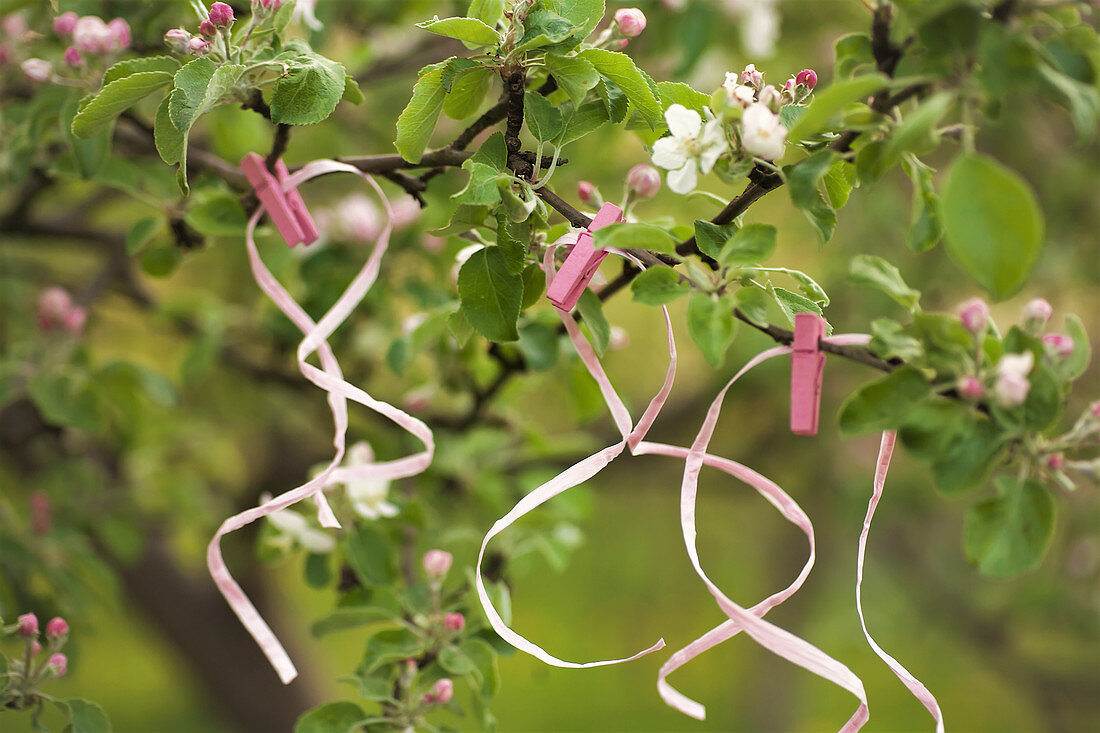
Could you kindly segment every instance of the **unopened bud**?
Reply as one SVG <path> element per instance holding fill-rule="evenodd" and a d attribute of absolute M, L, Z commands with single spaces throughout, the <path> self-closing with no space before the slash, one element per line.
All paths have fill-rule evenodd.
<path fill-rule="evenodd" d="M 448 573 L 453 561 L 453 557 L 450 553 L 443 550 L 435 549 L 429 551 L 424 555 L 422 563 L 425 571 L 430 578 L 438 580 L 444 578 Z"/>
<path fill-rule="evenodd" d="M 464 616 L 460 613 L 448 613 L 443 620 L 443 625 L 446 630 L 456 633 L 462 631 L 466 624 Z"/>
<path fill-rule="evenodd" d="M 988 305 L 980 298 L 975 297 L 962 303 L 958 308 L 957 313 L 959 319 L 965 329 L 971 333 L 976 334 L 984 330 L 988 322 L 990 313 Z"/>
<path fill-rule="evenodd" d="M 164 41 L 169 47 L 178 52 L 185 53 L 189 51 L 189 46 L 192 36 L 189 32 L 182 28 L 176 28 L 166 32 L 164 36 Z"/>
<path fill-rule="evenodd" d="M 49 62 L 38 58 L 31 58 L 24 61 L 21 65 L 22 70 L 28 79 L 37 83 L 43 83 L 49 81 L 52 73 L 52 67 Z"/>
<path fill-rule="evenodd" d="M 216 2 L 211 5 L 209 13 L 209 20 L 216 26 L 220 28 L 227 27 L 233 23 L 235 19 L 232 7 L 223 2 Z"/>
<path fill-rule="evenodd" d="M 984 396 L 985 392 L 984 386 L 980 379 L 972 375 L 968 375 L 960 378 L 956 388 L 959 394 L 965 398 L 971 400 L 977 400 Z"/>
<path fill-rule="evenodd" d="M 1042 337 L 1042 341 L 1050 351 L 1060 358 L 1066 358 L 1072 354 L 1075 346 L 1073 338 L 1065 334 L 1047 334 Z"/>
<path fill-rule="evenodd" d="M 453 681 L 447 678 L 439 679 L 433 686 L 431 694 L 434 703 L 439 704 L 446 704 L 453 699 Z"/>
<path fill-rule="evenodd" d="M 741 73 L 741 83 L 745 85 L 751 86 L 756 89 L 762 88 L 763 84 L 764 74 L 756 69 L 755 64 L 748 64 Z"/>
<path fill-rule="evenodd" d="M 1030 389 L 1030 383 L 1026 377 L 1013 373 L 1003 373 L 998 377 L 993 389 L 994 398 L 1001 407 L 1010 408 L 1020 405 L 1025 401 Z"/>
<path fill-rule="evenodd" d="M 212 21 L 208 18 L 201 21 L 198 28 L 200 35 L 208 39 L 214 38 L 217 34 L 217 29 Z"/>
<path fill-rule="evenodd" d="M 53 20 L 53 29 L 56 34 L 62 37 L 66 37 L 72 34 L 79 17 L 75 12 L 70 11 L 62 14 Z"/>
<path fill-rule="evenodd" d="M 632 191 L 637 197 L 647 199 L 654 197 L 659 192 L 661 185 L 661 178 L 659 172 L 652 166 L 645 164 L 640 164 L 633 167 L 628 173 L 625 180 L 627 188 Z"/>
<path fill-rule="evenodd" d="M 66 621 L 60 617 L 54 617 L 46 624 L 46 637 L 51 640 L 58 640 L 68 636 L 70 629 Z"/>
<path fill-rule="evenodd" d="M 18 626 L 18 633 L 25 638 L 31 638 L 37 636 L 39 629 L 39 623 L 35 613 L 26 613 L 19 616 L 17 620 Z"/>
<path fill-rule="evenodd" d="M 65 654 L 61 653 L 56 653 L 51 656 L 47 665 L 47 669 L 56 677 L 64 676 L 67 672 L 67 658 Z"/>
<path fill-rule="evenodd" d="M 806 86 L 809 90 L 813 90 L 816 86 L 818 81 L 818 77 L 815 71 L 811 69 L 804 69 L 794 76 L 796 85 L 800 84 Z"/>
<path fill-rule="evenodd" d="M 580 180 L 577 185 L 577 194 L 581 202 L 589 205 L 596 206 L 601 199 L 599 192 L 595 185 L 590 182 L 585 180 Z"/>
<path fill-rule="evenodd" d="M 68 46 L 64 52 L 63 59 L 68 66 L 75 68 L 82 66 L 84 63 L 84 59 L 78 50 L 73 46 Z"/>
<path fill-rule="evenodd" d="M 1022 316 L 1025 328 L 1034 333 L 1040 332 L 1046 325 L 1053 314 L 1053 309 L 1050 303 L 1046 300 L 1042 298 L 1035 298 L 1030 301 L 1023 307 Z"/>
<path fill-rule="evenodd" d="M 196 36 L 191 38 L 188 45 L 188 49 L 192 54 L 200 56 L 204 55 L 210 50 L 210 42 L 206 41 L 201 38 Z"/>
<path fill-rule="evenodd" d="M 636 37 L 642 33 L 646 27 L 647 21 L 643 12 L 636 8 L 624 8 L 615 12 L 614 17 L 614 22 L 622 35 L 628 38 Z"/>
<path fill-rule="evenodd" d="M 113 18 L 107 25 L 111 33 L 113 42 L 112 50 L 119 51 L 127 49 L 131 44 L 132 38 L 130 26 L 124 18 Z"/>
<path fill-rule="evenodd" d="M 1046 466 L 1053 471 L 1061 471 L 1065 466 L 1065 459 L 1062 453 L 1051 453 L 1046 458 Z"/>

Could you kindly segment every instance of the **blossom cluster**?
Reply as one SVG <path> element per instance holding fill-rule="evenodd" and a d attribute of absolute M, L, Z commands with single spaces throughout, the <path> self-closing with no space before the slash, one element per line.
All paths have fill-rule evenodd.
<path fill-rule="evenodd" d="M 54 18 L 52 28 L 54 35 L 60 40 L 68 44 L 61 56 L 63 66 L 72 70 L 80 70 L 86 67 L 90 58 L 107 62 L 129 47 L 132 41 L 131 29 L 126 20 L 120 17 L 107 21 L 95 15 L 80 16 L 71 10 Z M 13 13 L 0 18 L 0 65 L 18 61 L 25 56 L 19 65 L 27 79 L 38 84 L 58 80 L 54 63 L 44 58 L 30 55 L 32 42 L 43 36 L 32 31 L 21 14 Z"/>
<path fill-rule="evenodd" d="M 779 111 L 786 106 L 800 106 L 806 103 L 818 81 L 817 74 L 811 69 L 806 69 L 788 79 L 781 89 L 764 83 L 764 73 L 749 63 L 742 72 L 728 72 L 721 89 L 712 98 L 713 109 L 705 108 L 706 119 L 697 111 L 678 104 L 672 105 L 664 112 L 670 135 L 655 141 L 652 158 L 654 164 L 669 171 L 668 186 L 676 193 L 688 193 L 695 189 L 700 174 L 705 175 L 711 172 L 720 159 L 727 156 L 771 162 L 779 160 L 785 152 L 787 129 L 780 120 Z"/>
<path fill-rule="evenodd" d="M 23 639 L 24 647 L 23 653 L 8 661 L 9 693 L 14 698 L 8 701 L 8 706 L 17 709 L 29 707 L 42 697 L 38 689 L 43 682 L 64 676 L 68 670 L 68 658 L 61 650 L 68 640 L 70 631 L 68 623 L 62 617 L 55 617 L 46 623 L 44 630 L 40 628 L 40 623 L 36 614 L 30 612 L 19 615 L 14 624 L 2 626 L 5 635 L 15 635 Z M 43 630 L 46 644 L 44 648 L 41 638 Z"/>

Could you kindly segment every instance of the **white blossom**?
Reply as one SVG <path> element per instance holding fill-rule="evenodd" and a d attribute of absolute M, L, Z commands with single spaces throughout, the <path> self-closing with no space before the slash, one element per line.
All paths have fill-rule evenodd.
<path fill-rule="evenodd" d="M 765 105 L 758 103 L 749 107 L 745 112 L 742 119 L 742 144 L 745 151 L 754 156 L 769 160 L 776 160 L 783 157 L 787 128 L 782 125 L 778 116 Z"/>
<path fill-rule="evenodd" d="M 297 0 L 293 11 L 292 20 L 302 22 L 312 30 L 317 31 L 322 29 L 323 25 L 317 18 L 315 14 L 315 10 L 318 0 Z"/>
<path fill-rule="evenodd" d="M 283 509 L 267 515 L 267 520 L 279 531 L 273 543 L 289 548 L 296 543 L 300 545 L 309 552 L 321 554 L 328 553 L 335 549 L 335 539 L 325 532 L 313 526 L 305 516 L 289 509 Z M 261 497 L 261 503 L 265 503 L 272 498 L 268 493 Z"/>
<path fill-rule="evenodd" d="M 366 519 L 373 519 L 396 516 L 401 509 L 387 500 L 390 484 L 390 480 L 369 477 L 351 479 L 343 482 L 349 499 L 355 512 Z M 374 453 L 369 443 L 362 441 L 351 446 L 347 454 L 345 465 L 351 468 L 368 465 L 374 462 Z"/>
<path fill-rule="evenodd" d="M 664 114 L 671 134 L 654 143 L 652 160 L 656 166 L 669 170 L 668 183 L 671 190 L 682 195 L 696 188 L 698 173 L 707 174 L 712 170 L 717 161 L 727 150 L 727 144 L 720 122 L 712 120 L 704 124 L 698 112 L 690 110 L 679 104 L 672 104 Z"/>

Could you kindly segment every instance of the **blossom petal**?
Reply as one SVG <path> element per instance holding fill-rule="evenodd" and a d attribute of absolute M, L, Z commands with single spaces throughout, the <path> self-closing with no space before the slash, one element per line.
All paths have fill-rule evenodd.
<path fill-rule="evenodd" d="M 670 170 L 675 170 L 684 166 L 688 159 L 680 142 L 674 138 L 666 137 L 654 142 L 652 160 L 656 166 Z"/>
<path fill-rule="evenodd" d="M 689 109 L 679 104 L 673 104 L 665 111 L 665 118 L 672 135 L 677 138 L 688 138 L 697 136 L 702 126 L 702 119 L 698 112 Z"/>
<path fill-rule="evenodd" d="M 695 189 L 697 182 L 696 166 L 695 161 L 690 161 L 685 165 L 679 169 L 669 173 L 667 178 L 669 187 L 674 193 L 685 194 L 690 192 Z"/>

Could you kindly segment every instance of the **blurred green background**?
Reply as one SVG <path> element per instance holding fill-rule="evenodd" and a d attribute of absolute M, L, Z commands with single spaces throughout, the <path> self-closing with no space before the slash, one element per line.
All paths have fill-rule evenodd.
<path fill-rule="evenodd" d="M 1011 582 L 988 580 L 967 565 L 961 547 L 962 516 L 977 497 L 948 500 L 936 494 L 921 465 L 899 452 L 870 539 L 864 599 L 870 629 L 880 643 L 937 694 L 949 729 L 981 731 L 1090 730 L 1100 718 L 1100 513 L 1095 484 L 1061 494 L 1055 544 L 1040 570 Z M 677 515 L 681 462 L 625 455 L 587 485 L 584 542 L 563 573 L 535 560 L 513 587 L 514 628 L 562 658 L 580 660 L 627 655 L 663 636 L 673 651 L 724 620 L 685 558 Z M 930 718 L 865 644 L 854 609 L 855 547 L 868 496 L 877 440 L 841 441 L 835 430 L 835 411 L 844 396 L 872 375 L 865 368 L 833 359 L 827 366 L 821 435 L 811 439 L 787 432 L 787 367 L 779 359 L 750 373 L 728 397 L 711 452 L 741 460 L 784 486 L 810 514 L 817 530 L 818 564 L 803 590 L 768 616 L 847 664 L 865 681 L 870 701 L 869 731 L 929 730 Z M 504 731 L 834 730 L 856 709 L 854 698 L 738 636 L 675 673 L 671 683 L 709 709 L 706 722 L 691 721 L 663 705 L 654 687 L 663 652 L 626 665 L 579 671 L 550 668 L 521 653 L 501 661 L 504 687 L 492 706 Z M 257 475 L 279 490 L 299 483 L 301 474 L 271 473 L 271 437 L 316 461 L 325 458 L 329 423 L 319 391 L 253 382 L 217 365 L 198 388 L 186 390 L 175 410 L 187 412 L 190 439 L 206 463 L 194 476 L 216 476 L 214 493 L 183 481 L 176 495 L 140 499 L 165 513 L 172 553 L 186 577 L 204 588 L 203 543 L 233 503 L 254 502 Z M 1018 171 L 1036 188 L 1047 218 L 1047 245 L 1026 291 L 993 309 L 996 321 L 1015 323 L 1021 304 L 1038 295 L 1083 318 L 1095 346 L 1100 340 L 1100 149 L 1076 144 L 1067 115 L 1036 94 L 1023 94 L 979 135 L 978 146 Z M 99 585 L 75 622 L 71 673 L 51 688 L 59 697 L 78 695 L 102 703 L 119 732 L 236 730 L 211 700 L 186 646 L 199 640 L 166 638 L 156 620 L 122 588 Z M 909 182 L 897 171 L 872 190 L 856 190 L 833 239 L 824 249 L 781 189 L 752 208 L 746 219 L 780 226 L 778 264 L 799 267 L 820 280 L 834 300 L 826 315 L 840 332 L 863 332 L 880 314 L 900 315 L 883 295 L 845 285 L 848 262 L 857 253 L 879 253 L 897 264 L 928 310 L 948 310 L 977 291 L 939 248 L 917 256 L 904 247 L 910 200 Z M 829 83 L 834 38 L 867 27 L 870 16 L 857 0 L 786 0 L 777 4 L 782 29 L 773 54 L 750 56 L 739 35 L 746 3 L 689 1 L 682 3 L 639 2 L 651 25 L 629 48 L 656 80 L 683 80 L 710 91 L 726 73 L 754 61 L 774 83 L 807 66 Z M 362 108 L 341 107 L 331 122 L 294 132 L 288 157 L 293 164 L 324 156 L 390 152 L 394 121 L 407 99 L 416 68 L 453 50 L 425 46 L 411 22 L 456 10 L 446 2 L 321 2 L 325 52 L 359 72 L 369 101 Z M 707 573 L 746 607 L 788 584 L 805 560 L 806 540 L 753 491 L 723 475 L 705 471 L 701 481 L 699 543 Z M 332 607 L 336 592 L 307 589 L 297 559 L 265 567 L 267 604 L 305 674 L 296 684 L 317 700 L 355 699 L 354 689 L 336 681 L 359 663 L 365 630 L 314 640 L 308 626 Z M 240 240 L 226 237 L 187 257 L 167 279 L 144 279 L 160 301 L 192 304 L 224 299 L 244 321 L 250 307 L 275 321 L 249 277 Z M 93 362 L 123 356 L 172 375 L 189 352 L 187 341 L 115 294 L 95 306 L 88 343 Z M 673 398 L 650 438 L 689 445 L 712 395 L 739 364 L 767 345 L 767 339 L 742 329 L 721 371 L 709 369 L 687 339 L 681 307 L 673 315 L 681 347 L 681 365 Z M 78 242 L 38 243 L 4 236 L 4 318 L 14 321 L 48 279 L 80 283 L 96 271 L 96 257 Z M 611 377 L 637 409 L 657 387 L 665 366 L 659 314 L 621 295 L 608 305 L 608 318 L 630 334 L 630 345 L 604 359 Z M 568 360 L 547 373 L 515 380 L 499 398 L 501 412 L 550 423 L 549 432 L 569 433 L 581 426 L 610 441 L 607 416 L 563 399 L 576 365 Z M 571 201 L 577 178 L 590 179 L 617 201 L 625 171 L 648 158 L 640 142 L 626 131 L 610 130 L 573 145 L 553 187 Z M 266 122 L 229 107 L 213 114 L 199 138 L 229 161 L 267 143 Z M 380 399 L 398 402 L 428 367 L 398 377 L 384 367 L 385 341 L 360 325 L 364 345 L 352 360 Z M 683 223 L 713 214 L 712 205 L 663 192 L 638 214 L 668 215 Z M 405 233 L 383 271 L 395 283 L 414 276 L 421 253 L 418 233 Z M 460 187 L 462 175 L 450 173 L 434 181 L 422 230 L 446 223 L 445 197 Z M 94 223 L 108 229 L 141 217 L 122 198 L 100 208 Z M 72 207 L 92 193 L 86 184 L 72 183 L 57 189 L 38 211 Z M 1094 365 L 1078 384 L 1069 416 L 1100 395 L 1100 370 Z M 3 495 L 21 510 L 31 489 L 0 462 Z M 325 181 L 306 195 L 311 203 L 343 195 L 351 184 Z M 85 3 L 104 16 L 146 12 L 145 4 Z M 475 558 L 477 538 L 465 536 L 447 545 L 464 565 Z M 248 539 L 227 541 L 237 564 L 252 549 Z M 701 186 L 727 199 L 737 192 L 707 178 Z M 456 498 L 442 494 L 432 510 L 445 519 Z M 436 131 L 441 144 L 463 126 L 451 121 Z M 156 416 L 167 434 L 176 415 L 167 409 Z M 274 367 L 289 373 L 292 356 L 285 348 Z M 20 732 L 24 723 L 4 716 L 0 728 Z M 197 426 L 218 424 L 209 445 Z M 453 241 L 438 257 L 451 256 L 461 244 Z"/>

